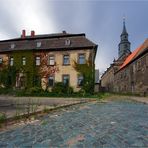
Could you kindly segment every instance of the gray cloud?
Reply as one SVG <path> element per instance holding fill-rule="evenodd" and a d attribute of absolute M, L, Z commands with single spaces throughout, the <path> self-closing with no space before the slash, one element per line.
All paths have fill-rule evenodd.
<path fill-rule="evenodd" d="M 19 37 L 22 29 L 27 29 L 29 34 L 31 29 L 35 30 L 37 34 L 46 33 L 62 32 L 63 29 L 71 33 L 79 33 L 84 32 L 88 38 L 94 42 L 99 45 L 98 52 L 96 58 L 96 67 L 103 71 L 108 67 L 115 57 L 117 57 L 118 51 L 118 44 L 120 41 L 120 34 L 122 31 L 122 17 L 124 13 L 126 16 L 126 24 L 129 35 L 129 39 L 131 43 L 132 51 L 147 38 L 148 32 L 148 22 L 147 18 L 148 8 L 148 2 L 145 1 L 141 2 L 119 2 L 115 1 L 111 2 L 107 1 L 78 1 L 58 0 L 54 1 L 50 0 L 1 0 L 0 11 L 0 21 L 1 19 L 0 28 L 0 39 L 3 39 L 13 37 Z"/>

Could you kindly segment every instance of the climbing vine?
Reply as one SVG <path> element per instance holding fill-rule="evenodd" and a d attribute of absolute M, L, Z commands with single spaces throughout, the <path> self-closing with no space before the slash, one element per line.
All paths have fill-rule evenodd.
<path fill-rule="evenodd" d="M 85 94 L 86 93 L 92 94 L 94 91 L 94 63 L 93 65 L 92 60 L 87 60 L 85 64 L 78 64 L 75 60 L 73 66 L 76 71 L 80 74 L 83 75 L 84 81 L 83 79 L 83 84 L 81 90 L 83 90 Z"/>

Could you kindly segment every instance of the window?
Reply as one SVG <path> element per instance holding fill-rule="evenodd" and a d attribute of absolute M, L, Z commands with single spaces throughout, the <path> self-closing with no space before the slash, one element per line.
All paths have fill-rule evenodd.
<path fill-rule="evenodd" d="M 53 76 L 49 76 L 48 81 L 48 86 L 50 87 L 54 86 L 54 77 Z"/>
<path fill-rule="evenodd" d="M 10 57 L 10 66 L 13 66 L 14 64 L 14 58 L 12 57 Z"/>
<path fill-rule="evenodd" d="M 38 56 L 37 55 L 35 60 L 37 61 L 35 61 L 37 66 L 41 65 L 40 64 L 40 57 Z"/>
<path fill-rule="evenodd" d="M 26 65 L 26 57 L 22 57 L 22 65 Z"/>
<path fill-rule="evenodd" d="M 2 64 L 3 60 L 4 59 L 0 58 L 0 64 Z"/>
<path fill-rule="evenodd" d="M 69 55 L 64 55 L 63 58 L 63 65 L 69 65 L 70 63 Z"/>
<path fill-rule="evenodd" d="M 82 86 L 83 84 L 84 77 L 81 75 L 79 75 L 78 78 L 78 83 L 77 81 L 78 86 Z"/>
<path fill-rule="evenodd" d="M 83 54 L 79 54 L 78 59 L 78 63 L 81 64 L 85 64 L 85 55 Z"/>
<path fill-rule="evenodd" d="M 37 46 L 38 48 L 41 47 L 41 42 L 37 42 Z"/>
<path fill-rule="evenodd" d="M 55 65 L 55 57 L 53 56 L 49 56 L 48 63 L 48 65 Z"/>
<path fill-rule="evenodd" d="M 13 42 L 11 45 L 11 49 L 14 49 L 15 45 Z"/>
<path fill-rule="evenodd" d="M 64 85 L 69 85 L 69 75 L 63 75 L 63 81 Z"/>
<path fill-rule="evenodd" d="M 68 39 L 65 40 L 65 45 L 67 46 L 71 44 L 71 41 Z"/>

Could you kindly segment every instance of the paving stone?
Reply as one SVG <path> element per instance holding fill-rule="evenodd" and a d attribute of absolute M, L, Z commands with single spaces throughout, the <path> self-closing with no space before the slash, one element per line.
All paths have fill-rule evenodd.
<path fill-rule="evenodd" d="M 120 101 L 114 101 L 106 103 L 99 104 L 99 103 L 94 104 L 94 103 L 83 104 L 75 106 L 48 114 L 40 118 L 40 122 L 33 124 L 24 125 L 16 128 L 12 130 L 9 130 L 4 132 L 0 132 L 0 147 L 55 147 L 59 147 L 63 148 L 68 147 L 79 148 L 104 147 L 125 148 L 134 146 L 139 147 L 148 147 L 148 105 L 146 104 L 139 103 L 126 100 Z"/>

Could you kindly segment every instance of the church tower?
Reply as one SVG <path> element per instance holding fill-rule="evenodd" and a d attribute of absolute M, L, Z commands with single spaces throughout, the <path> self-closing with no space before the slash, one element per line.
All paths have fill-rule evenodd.
<path fill-rule="evenodd" d="M 123 19 L 123 30 L 120 36 L 121 40 L 118 46 L 119 46 L 118 53 L 118 58 L 121 59 L 125 58 L 125 57 L 131 53 L 130 48 L 130 42 L 128 40 L 128 34 L 126 30 L 125 21 L 125 19 Z"/>

